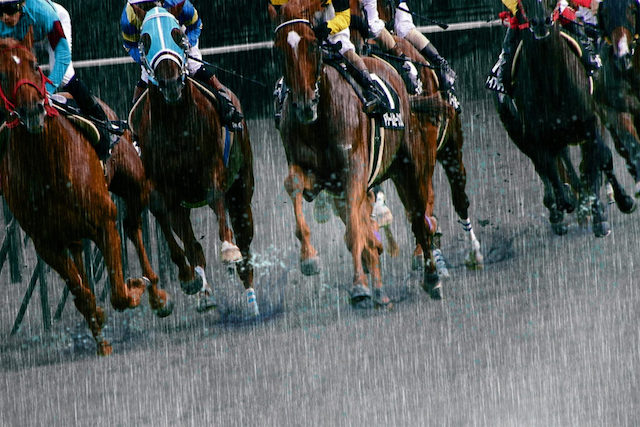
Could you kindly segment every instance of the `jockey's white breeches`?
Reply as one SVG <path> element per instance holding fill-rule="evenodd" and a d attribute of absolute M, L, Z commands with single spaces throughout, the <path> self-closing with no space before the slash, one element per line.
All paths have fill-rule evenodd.
<path fill-rule="evenodd" d="M 400 10 L 400 8 L 410 10 L 406 2 L 401 2 L 396 9 L 395 16 L 394 25 L 394 29 L 397 35 L 402 38 L 405 38 L 408 33 L 413 29 L 416 28 L 411 14 L 404 11 Z"/>
<path fill-rule="evenodd" d="M 202 65 L 201 63 L 193 59 L 189 58 L 186 65 L 188 75 L 194 75 L 196 72 Z M 190 47 L 187 52 L 189 57 L 197 58 L 198 59 L 202 59 L 202 55 L 199 49 L 199 42 L 194 46 Z M 141 80 L 148 84 L 149 79 L 149 75 L 143 66 L 141 68 Z"/>
<path fill-rule="evenodd" d="M 380 19 L 379 16 L 377 6 L 377 0 L 361 0 L 361 3 L 365 11 L 369 29 L 375 38 L 377 38 L 385 27 L 385 22 Z"/>
<path fill-rule="evenodd" d="M 355 51 L 355 47 L 350 39 L 350 32 L 348 28 L 347 28 L 337 33 L 329 35 L 327 39 L 332 44 L 336 44 L 334 43 L 340 42 L 342 46 L 341 45 L 340 53 L 343 54 L 347 51 L 351 50 Z"/>

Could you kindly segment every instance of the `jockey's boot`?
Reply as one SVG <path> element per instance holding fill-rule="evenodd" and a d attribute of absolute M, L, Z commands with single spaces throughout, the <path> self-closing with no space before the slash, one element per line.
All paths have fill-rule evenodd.
<path fill-rule="evenodd" d="M 347 50 L 344 55 L 353 65 L 358 71 L 356 78 L 363 89 L 363 97 L 365 98 L 363 102 L 363 111 L 367 114 L 382 112 L 388 109 L 387 105 L 382 94 L 381 95 L 375 83 L 374 83 L 364 62 L 360 56 L 356 54 L 354 50 Z"/>
<path fill-rule="evenodd" d="M 509 27 L 506 32 L 503 43 L 501 52 L 498 60 L 492 69 L 485 83 L 485 87 L 487 88 L 504 94 L 511 95 L 512 90 L 511 77 L 511 72 L 514 54 L 520 39 L 518 30 Z"/>
<path fill-rule="evenodd" d="M 588 76 L 592 76 L 595 72 L 601 68 L 602 64 L 601 59 L 592 40 L 588 36 L 585 31 L 583 26 L 571 21 L 567 27 L 575 36 L 581 48 L 582 52 L 581 60 L 584 66 Z"/>
<path fill-rule="evenodd" d="M 456 78 L 456 74 L 445 59 L 438 52 L 432 43 L 428 43 L 420 52 L 434 67 L 440 83 L 441 90 L 445 91 L 450 90 L 454 86 Z"/>
<path fill-rule="evenodd" d="M 402 78 L 407 88 L 408 93 L 412 95 L 422 93 L 422 83 L 419 78 L 417 70 L 413 63 L 405 55 L 386 28 L 383 28 L 379 35 L 375 39 L 376 44 L 384 51 L 399 58 L 403 61 L 400 72 Z"/>
<path fill-rule="evenodd" d="M 420 52 L 430 63 L 436 67 L 435 71 L 438 77 L 441 92 L 442 91 L 446 94 L 447 100 L 459 114 L 461 111 L 461 107 L 454 86 L 456 79 L 456 72 L 451 68 L 446 59 L 441 56 L 430 41 Z"/>
<path fill-rule="evenodd" d="M 237 131 L 242 130 L 242 125 L 243 115 L 237 110 L 227 92 L 227 90 L 220 82 L 215 75 L 203 66 L 197 70 L 194 76 L 196 79 L 204 83 L 212 89 L 218 101 L 218 110 L 222 123 L 232 131 Z"/>
<path fill-rule="evenodd" d="M 105 161 L 109 154 L 112 145 L 117 141 L 118 137 L 114 134 L 112 142 L 112 134 L 107 131 L 109 120 L 106 114 L 89 89 L 75 74 L 68 83 L 64 86 L 64 90 L 68 91 L 76 102 L 82 113 L 92 119 L 99 133 L 99 142 L 93 147 L 101 161 Z"/>

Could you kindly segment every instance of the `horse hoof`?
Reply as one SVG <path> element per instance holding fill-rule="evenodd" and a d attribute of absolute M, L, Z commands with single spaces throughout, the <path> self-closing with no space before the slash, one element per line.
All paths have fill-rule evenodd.
<path fill-rule="evenodd" d="M 234 244 L 226 241 L 224 241 L 222 245 L 221 252 L 221 258 L 224 263 L 229 264 L 235 263 L 241 260 L 242 256 L 241 252 L 238 247 Z"/>
<path fill-rule="evenodd" d="M 391 310 L 393 308 L 393 304 L 383 288 L 378 288 L 373 290 L 373 307 L 377 309 L 381 309 L 387 311 Z"/>
<path fill-rule="evenodd" d="M 622 213 L 629 214 L 635 211 L 637 207 L 635 200 L 631 197 L 627 195 L 624 196 L 619 198 L 619 199 L 620 200 L 616 199 L 616 203 L 619 209 Z"/>
<path fill-rule="evenodd" d="M 566 224 L 559 222 L 561 223 L 551 223 L 551 227 L 553 232 L 557 235 L 561 236 L 567 234 L 568 230 L 568 228 Z"/>
<path fill-rule="evenodd" d="M 215 308 L 217 306 L 217 302 L 212 294 L 209 290 L 205 290 L 198 293 L 197 312 L 203 313 Z"/>
<path fill-rule="evenodd" d="M 196 274 L 193 280 L 188 282 L 180 282 L 180 285 L 184 293 L 188 295 L 193 295 L 202 289 L 203 284 L 203 280 L 201 276 Z"/>
<path fill-rule="evenodd" d="M 354 285 L 349 292 L 350 296 L 350 303 L 354 308 L 359 309 L 368 309 L 372 307 L 372 297 L 371 290 L 363 285 Z"/>
<path fill-rule="evenodd" d="M 100 356 L 109 356 L 112 352 L 112 348 L 110 344 L 106 341 L 102 341 L 102 342 L 97 343 L 97 355 Z"/>
<path fill-rule="evenodd" d="M 467 256 L 464 261 L 466 268 L 470 270 L 482 270 L 484 266 L 483 256 L 480 252 L 471 251 Z"/>
<path fill-rule="evenodd" d="M 163 318 L 168 316 L 173 313 L 174 306 L 174 302 L 171 300 L 167 300 L 169 301 L 166 301 L 165 305 L 161 307 L 154 310 L 154 312 L 158 318 Z"/>
<path fill-rule="evenodd" d="M 305 260 L 300 260 L 300 268 L 303 275 L 307 276 L 311 276 L 319 274 L 320 270 L 320 261 L 319 257 L 315 256 L 316 257 L 309 258 Z"/>
<path fill-rule="evenodd" d="M 442 288 L 440 280 L 438 275 L 436 272 L 430 273 L 425 272 L 424 277 L 423 285 L 423 289 L 428 293 L 431 299 L 438 300 L 442 299 Z"/>
<path fill-rule="evenodd" d="M 607 221 L 601 221 L 603 222 L 593 224 L 593 230 L 595 237 L 604 237 L 608 236 L 611 232 L 610 226 L 609 225 Z"/>

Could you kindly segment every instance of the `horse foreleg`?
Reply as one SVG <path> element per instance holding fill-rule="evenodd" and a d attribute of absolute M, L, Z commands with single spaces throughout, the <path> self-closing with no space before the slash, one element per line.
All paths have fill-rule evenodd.
<path fill-rule="evenodd" d="M 253 193 L 253 176 L 250 170 L 244 174 L 243 179 L 236 181 L 229 190 L 226 197 L 229 208 L 229 217 L 236 236 L 236 241 L 242 254 L 242 258 L 237 265 L 236 269 L 245 289 L 245 294 L 248 308 L 250 313 L 255 316 L 259 315 L 259 310 L 253 287 L 253 266 L 251 256 L 250 245 L 253 239 L 254 233 L 254 228 L 251 201 Z"/>
<path fill-rule="evenodd" d="M 320 260 L 315 249 L 310 242 L 310 230 L 303 214 L 303 190 L 312 188 L 311 180 L 305 175 L 300 167 L 296 165 L 290 165 L 288 175 L 284 182 L 285 188 L 292 201 L 296 223 L 296 229 L 295 233 L 301 245 L 300 252 L 300 267 L 302 274 L 309 276 L 318 274 L 320 271 Z"/>
<path fill-rule="evenodd" d="M 103 256 L 109 277 L 111 293 L 111 301 L 112 305 L 115 309 L 120 311 L 138 306 L 142 295 L 145 289 L 145 282 L 141 279 L 129 279 L 125 285 L 123 276 L 121 260 L 121 245 L 120 238 L 113 220 L 108 220 L 98 230 L 95 241 Z"/>
<path fill-rule="evenodd" d="M 191 266 L 194 267 L 195 276 L 193 281 L 186 283 L 180 283 L 184 290 L 186 288 L 198 293 L 198 300 L 197 311 L 203 312 L 213 308 L 217 305 L 213 295 L 212 289 L 207 280 L 205 272 L 206 265 L 206 261 L 201 244 L 196 239 L 193 230 L 190 218 L 190 210 L 182 207 L 177 207 L 170 212 L 169 216 L 173 229 L 177 235 L 183 242 L 187 259 Z"/>
<path fill-rule="evenodd" d="M 79 312 L 83 315 L 92 333 L 97 345 L 97 354 L 102 356 L 109 355 L 112 351 L 112 347 L 103 337 L 101 331 L 106 320 L 106 316 L 102 308 L 97 305 L 95 296 L 86 284 L 81 277 L 86 275 L 79 270 L 76 264 L 67 253 L 66 248 L 58 247 L 54 248 L 42 244 L 34 239 L 34 243 L 38 255 L 62 277 L 71 292 L 74 296 L 74 303 Z M 78 251 L 71 251 L 81 258 Z"/>
<path fill-rule="evenodd" d="M 141 213 L 136 214 L 129 209 L 129 205 L 127 205 L 127 215 L 123 222 L 125 233 L 129 239 L 134 245 L 143 274 L 143 278 L 146 282 L 150 307 L 158 317 L 166 317 L 172 313 L 174 304 L 169 294 L 158 286 L 158 277 L 152 268 L 143 243 L 141 223 L 140 221 Z"/>
<path fill-rule="evenodd" d="M 150 199 L 150 207 L 151 211 L 155 217 L 157 222 L 161 229 L 168 246 L 172 260 L 179 270 L 178 275 L 182 290 L 188 295 L 192 295 L 198 292 L 201 288 L 201 283 L 196 283 L 197 279 L 194 279 L 194 271 L 190 265 L 188 265 L 184 252 L 177 242 L 173 234 L 167 209 L 166 204 L 162 196 L 157 191 L 152 191 Z"/>
<path fill-rule="evenodd" d="M 227 224 L 227 215 L 224 197 L 217 197 L 210 205 L 210 206 L 216 215 L 219 229 L 219 238 L 222 243 L 221 250 L 221 259 L 225 264 L 230 265 L 241 260 L 242 254 L 240 250 L 233 241 L 233 233 Z"/>
<path fill-rule="evenodd" d="M 599 196 L 601 181 L 601 171 L 611 154 L 610 150 L 604 144 L 596 127 L 595 128 L 594 134 L 597 136 L 592 140 L 586 141 L 582 146 L 582 169 L 591 202 L 591 211 L 593 216 L 592 229 L 596 237 L 604 237 L 610 234 L 610 227 L 607 221 L 607 215 Z"/>
<path fill-rule="evenodd" d="M 626 161 L 626 165 L 629 172 L 633 177 L 635 184 L 634 193 L 635 197 L 640 197 L 640 139 L 632 115 L 628 113 L 618 113 L 614 120 L 614 125 L 610 127 L 610 131 L 616 150 Z"/>
<path fill-rule="evenodd" d="M 628 196 L 615 175 L 613 168 L 613 162 L 611 153 L 604 152 L 602 160 L 602 168 L 608 180 L 608 184 L 611 188 L 613 192 L 613 197 L 620 211 L 624 213 L 631 213 L 636 210 L 636 205 L 635 201 L 632 197 Z"/>

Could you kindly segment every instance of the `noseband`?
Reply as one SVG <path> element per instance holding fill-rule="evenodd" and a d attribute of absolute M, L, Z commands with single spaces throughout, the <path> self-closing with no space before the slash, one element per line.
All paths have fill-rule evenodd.
<path fill-rule="evenodd" d="M 19 79 L 15 85 L 11 94 L 11 99 L 6 95 L 0 84 L 0 99 L 3 101 L 5 110 L 8 112 L 10 117 L 14 119 L 5 123 L 10 130 L 16 127 L 20 124 L 21 118 L 16 109 L 16 96 L 19 88 L 25 85 L 30 86 L 36 89 L 38 93 L 43 99 L 43 103 L 47 116 L 53 117 L 58 115 L 58 111 L 50 105 L 46 88 L 46 83 L 51 83 L 51 81 L 38 66 L 38 71 L 41 77 L 41 82 L 39 86 L 33 81 L 23 78 Z M 12 49 L 6 48 L 1 51 L 6 53 Z M 25 47 L 20 46 L 16 48 L 27 50 Z"/>

